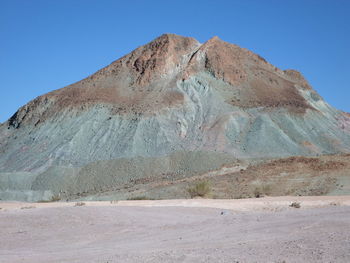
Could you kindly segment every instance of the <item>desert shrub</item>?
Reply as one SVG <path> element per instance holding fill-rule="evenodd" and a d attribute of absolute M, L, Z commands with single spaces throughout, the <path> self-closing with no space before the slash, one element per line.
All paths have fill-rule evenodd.
<path fill-rule="evenodd" d="M 199 196 L 200 197 L 204 197 L 209 195 L 211 191 L 211 188 L 209 182 L 205 181 L 202 181 L 195 184 L 195 185 L 189 188 L 188 187 L 188 192 L 192 198 Z"/>
<path fill-rule="evenodd" d="M 247 196 L 244 194 L 237 194 L 239 195 L 235 195 L 234 194 L 233 199 L 242 199 L 249 198 L 249 196 Z"/>
<path fill-rule="evenodd" d="M 301 206 L 299 202 L 292 202 L 290 206 L 291 207 L 296 208 L 300 208 Z"/>
<path fill-rule="evenodd" d="M 34 206 L 24 206 L 26 207 L 21 207 L 21 209 L 32 209 L 37 207 Z"/>
<path fill-rule="evenodd" d="M 36 202 L 41 203 L 49 203 L 51 201 L 47 200 L 39 200 Z"/>
<path fill-rule="evenodd" d="M 261 187 L 256 187 L 253 192 L 254 197 L 256 198 L 260 198 L 262 196 L 262 192 L 260 188 Z"/>
<path fill-rule="evenodd" d="M 38 203 L 43 203 L 56 202 L 61 200 L 60 196 L 58 195 L 54 195 L 48 200 L 39 200 Z"/>
<path fill-rule="evenodd" d="M 81 206 L 87 205 L 83 202 L 78 202 L 77 203 L 76 202 L 74 206 L 76 206 L 74 207 Z"/>
<path fill-rule="evenodd" d="M 262 185 L 264 186 L 257 187 L 254 189 L 253 194 L 255 198 L 259 198 L 265 196 L 265 195 L 269 195 L 271 191 L 271 189 L 270 185 Z"/>
<path fill-rule="evenodd" d="M 58 195 L 53 195 L 50 200 L 52 202 L 56 202 L 61 200 L 60 196 Z"/>
<path fill-rule="evenodd" d="M 135 197 L 130 197 L 126 199 L 128 200 L 155 200 L 152 198 L 150 198 L 146 196 L 133 196 Z"/>
<path fill-rule="evenodd" d="M 334 206 L 338 206 L 341 204 L 338 202 L 330 202 L 329 205 Z"/>

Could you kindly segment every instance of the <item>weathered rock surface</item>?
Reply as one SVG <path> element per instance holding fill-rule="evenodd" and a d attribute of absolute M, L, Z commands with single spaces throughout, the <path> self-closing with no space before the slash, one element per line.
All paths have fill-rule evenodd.
<path fill-rule="evenodd" d="M 298 155 L 311 156 L 350 152 L 350 115 L 335 109 L 325 102 L 310 86 L 301 74 L 294 70 L 280 70 L 252 52 L 214 37 L 202 45 L 194 39 L 170 34 L 165 34 L 116 61 L 83 80 L 66 87 L 38 97 L 21 108 L 6 122 L 0 125 L 0 198 L 9 199 L 40 200 L 63 192 L 66 196 L 113 188 L 117 189 L 127 183 L 156 174 L 177 174 L 182 173 L 184 177 L 216 169 L 240 160 L 285 157 Z"/>

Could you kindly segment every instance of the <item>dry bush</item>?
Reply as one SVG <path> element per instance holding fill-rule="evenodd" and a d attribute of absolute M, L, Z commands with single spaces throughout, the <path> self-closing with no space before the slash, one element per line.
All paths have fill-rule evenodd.
<path fill-rule="evenodd" d="M 269 185 L 262 185 L 264 186 L 257 187 L 254 189 L 253 194 L 255 198 L 259 198 L 267 195 L 270 195 L 271 191 L 271 186 Z"/>
<path fill-rule="evenodd" d="M 126 199 L 128 200 L 154 200 L 154 199 L 144 196 L 134 196 L 136 197 L 130 197 Z"/>
<path fill-rule="evenodd" d="M 301 206 L 302 205 L 298 202 L 292 202 L 290 206 L 291 207 L 296 208 L 300 208 Z"/>
<path fill-rule="evenodd" d="M 51 201 L 49 200 L 38 200 L 37 203 L 48 203 Z"/>
<path fill-rule="evenodd" d="M 34 206 L 24 206 L 26 207 L 21 207 L 21 209 L 32 209 L 37 207 Z"/>
<path fill-rule="evenodd" d="M 234 194 L 233 199 L 242 199 L 249 198 L 247 196 L 243 194 L 238 194 L 240 195 L 235 195 Z"/>
<path fill-rule="evenodd" d="M 76 202 L 74 206 L 76 207 L 79 206 L 83 206 L 87 205 L 83 202 L 78 202 L 77 203 Z"/>
<path fill-rule="evenodd" d="M 42 203 L 57 202 L 61 200 L 61 199 L 59 195 L 54 195 L 48 200 L 39 200 L 38 203 Z"/>
<path fill-rule="evenodd" d="M 61 197 L 58 195 L 53 195 L 50 200 L 52 202 L 56 202 L 61 200 Z"/>
<path fill-rule="evenodd" d="M 332 206 L 340 206 L 340 203 L 338 202 L 330 202 L 329 205 Z"/>
<path fill-rule="evenodd" d="M 262 195 L 261 189 L 258 187 L 256 187 L 253 192 L 254 197 L 256 198 L 260 198 Z"/>
<path fill-rule="evenodd" d="M 207 197 L 211 192 L 211 188 L 209 182 L 205 181 L 200 181 L 202 182 L 199 182 L 193 186 L 189 188 L 188 189 L 188 193 L 190 194 L 191 198 L 198 197 L 196 196 L 203 197 Z"/>

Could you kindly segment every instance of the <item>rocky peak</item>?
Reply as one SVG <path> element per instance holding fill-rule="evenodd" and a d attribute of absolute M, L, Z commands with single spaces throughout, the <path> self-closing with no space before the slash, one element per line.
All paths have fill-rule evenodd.
<path fill-rule="evenodd" d="M 142 86 L 150 84 L 154 80 L 162 75 L 175 71 L 183 62 L 183 56 L 189 54 L 200 45 L 198 41 L 193 38 L 180 36 L 173 34 L 164 34 L 144 46 L 141 47 L 132 52 L 125 63 L 134 75 L 136 80 L 135 84 Z"/>
<path fill-rule="evenodd" d="M 213 36 L 213 37 L 206 41 L 206 43 L 211 43 L 220 42 L 224 42 L 217 36 Z"/>
<path fill-rule="evenodd" d="M 299 72 L 292 70 L 282 71 L 270 64 L 258 55 L 248 50 L 221 40 L 217 36 L 200 45 L 195 39 L 169 34 L 165 34 L 128 54 L 83 80 L 61 89 L 43 95 L 24 105 L 4 124 L 0 126 L 0 172 L 5 173 L 1 181 L 0 198 L 12 196 L 16 198 L 43 200 L 48 191 L 77 198 L 103 191 L 118 191 L 137 181 L 151 183 L 166 177 L 171 181 L 194 175 L 201 175 L 215 171 L 231 173 L 232 159 L 265 159 L 286 156 L 350 152 L 350 117 L 327 104 L 313 91 L 305 90 L 302 83 L 306 81 Z"/>
<path fill-rule="evenodd" d="M 304 88 L 308 89 L 312 89 L 308 82 L 300 72 L 296 70 L 292 69 L 289 69 L 282 71 L 294 81 L 301 85 Z"/>
<path fill-rule="evenodd" d="M 209 73 L 213 79 L 225 82 L 230 86 L 223 95 L 228 104 L 245 108 L 258 107 L 284 107 L 302 112 L 311 107 L 299 93 L 295 85 L 312 89 L 300 73 L 294 70 L 288 70 L 282 71 L 270 64 L 260 56 L 248 50 L 222 40 L 216 36 L 201 44 L 193 38 L 180 36 L 175 34 L 164 34 L 143 46 L 142 46 L 83 80 L 62 89 L 48 93 L 27 104 L 28 107 L 22 107 L 16 115 L 11 118 L 10 127 L 19 127 L 22 122 L 40 123 L 45 119 L 56 115 L 63 109 L 71 108 L 86 109 L 92 105 L 101 104 L 106 104 L 113 108 L 113 112 L 120 114 L 133 112 L 141 113 L 150 112 L 155 113 L 162 109 L 184 104 L 184 94 L 176 89 L 176 82 L 185 80 L 200 73 Z M 211 88 L 221 91 L 219 86 Z"/>

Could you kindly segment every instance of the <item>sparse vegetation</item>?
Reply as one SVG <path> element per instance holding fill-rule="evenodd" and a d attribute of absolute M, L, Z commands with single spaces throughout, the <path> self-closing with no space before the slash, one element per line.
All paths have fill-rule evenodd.
<path fill-rule="evenodd" d="M 188 189 L 188 193 L 190 194 L 191 198 L 198 197 L 207 197 L 209 196 L 211 192 L 211 188 L 209 182 L 207 181 L 201 181 L 196 184 Z"/>
<path fill-rule="evenodd" d="M 21 209 L 32 209 L 37 207 L 34 206 L 24 206 L 26 207 L 21 207 Z"/>
<path fill-rule="evenodd" d="M 53 195 L 50 200 L 52 202 L 57 202 L 61 200 L 60 196 L 58 195 Z"/>
<path fill-rule="evenodd" d="M 261 189 L 257 187 L 254 189 L 254 190 L 253 194 L 255 198 L 260 198 L 262 195 Z"/>
<path fill-rule="evenodd" d="M 41 203 L 48 203 L 52 201 L 48 200 L 39 200 L 36 202 Z"/>
<path fill-rule="evenodd" d="M 126 200 L 154 200 L 154 199 L 144 196 L 133 196 L 135 197 L 130 197 Z"/>
<path fill-rule="evenodd" d="M 39 200 L 38 203 L 42 203 L 57 202 L 61 200 L 61 199 L 59 195 L 54 195 L 48 200 Z"/>
<path fill-rule="evenodd" d="M 87 205 L 83 202 L 78 202 L 77 203 L 76 202 L 74 206 L 76 207 L 79 206 L 83 206 Z"/>
<path fill-rule="evenodd" d="M 298 202 L 292 202 L 290 206 L 291 207 L 296 208 L 300 208 L 301 206 L 302 205 Z"/>
<path fill-rule="evenodd" d="M 333 206 L 338 206 L 341 204 L 337 202 L 330 202 L 330 204 L 328 205 Z"/>
<path fill-rule="evenodd" d="M 269 185 L 262 185 L 264 186 L 257 187 L 254 189 L 253 194 L 255 198 L 259 198 L 264 196 L 266 195 L 270 195 L 271 190 L 271 186 Z"/>
<path fill-rule="evenodd" d="M 249 198 L 249 196 L 247 197 L 246 195 L 242 194 L 238 195 L 234 195 L 233 198 L 234 199 L 242 199 Z"/>

